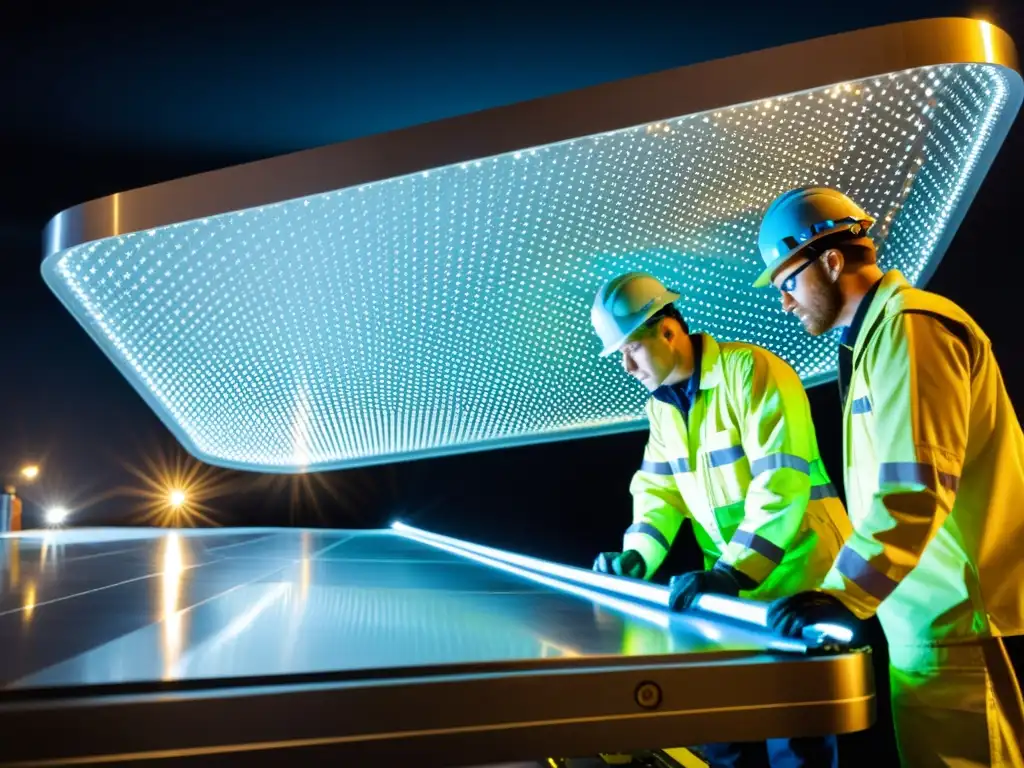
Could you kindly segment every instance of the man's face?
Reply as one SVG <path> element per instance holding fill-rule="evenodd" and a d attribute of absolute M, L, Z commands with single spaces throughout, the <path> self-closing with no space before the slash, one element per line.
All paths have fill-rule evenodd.
<path fill-rule="evenodd" d="M 662 323 L 655 329 L 645 329 L 629 339 L 621 349 L 623 368 L 632 376 L 652 392 L 664 383 L 674 370 L 676 363 L 674 351 L 665 336 L 665 330 Z"/>
<path fill-rule="evenodd" d="M 811 256 L 811 264 L 806 256 L 797 256 L 785 265 L 772 277 L 772 283 L 780 292 L 783 311 L 795 314 L 810 335 L 817 336 L 827 332 L 835 326 L 843 305 L 842 293 L 838 284 L 830 280 L 824 258 Z"/>

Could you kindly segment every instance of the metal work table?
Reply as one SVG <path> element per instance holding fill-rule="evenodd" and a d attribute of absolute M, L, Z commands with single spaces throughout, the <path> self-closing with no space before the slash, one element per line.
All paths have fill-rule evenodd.
<path fill-rule="evenodd" d="M 875 713 L 870 654 L 858 651 L 815 652 L 808 644 L 781 639 L 758 627 L 700 612 L 675 616 L 644 600 L 427 542 L 404 532 L 276 529 L 70 529 L 12 534 L 0 539 L 4 583 L 0 606 L 0 764 L 76 758 L 76 764 L 123 759 L 186 757 L 232 762 L 328 759 L 335 764 L 390 765 L 416 754 L 416 765 L 464 765 L 677 746 L 711 741 L 852 732 L 870 727 Z"/>

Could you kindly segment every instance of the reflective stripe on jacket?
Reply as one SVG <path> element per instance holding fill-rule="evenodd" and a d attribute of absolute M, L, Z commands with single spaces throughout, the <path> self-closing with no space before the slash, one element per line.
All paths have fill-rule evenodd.
<path fill-rule="evenodd" d="M 721 560 L 750 579 L 750 588 L 743 596 L 767 599 L 820 585 L 850 530 L 845 511 L 820 459 L 807 396 L 797 374 L 785 361 L 759 346 L 737 343 L 720 343 L 703 334 L 698 393 L 686 418 L 679 408 L 651 397 L 647 404 L 650 433 L 642 465 L 633 477 L 634 523 L 625 534 L 623 548 L 639 550 L 647 565 L 647 578 L 653 576 L 667 553 L 685 517 L 690 517 L 708 569 Z"/>
<path fill-rule="evenodd" d="M 898 271 L 889 271 L 881 281 L 854 344 L 852 374 L 844 412 L 845 486 L 854 532 L 840 554 L 824 586 L 863 618 L 877 612 L 890 646 L 917 647 L 978 637 L 1024 633 L 1024 438 L 987 336 L 963 310 L 944 297 L 912 288 Z"/>

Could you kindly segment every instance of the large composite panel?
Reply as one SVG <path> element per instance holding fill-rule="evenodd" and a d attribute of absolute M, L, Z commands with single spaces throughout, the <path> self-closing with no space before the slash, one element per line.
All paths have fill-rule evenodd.
<path fill-rule="evenodd" d="M 872 231 L 885 268 L 900 268 L 912 283 L 922 286 L 938 264 L 1017 114 L 1022 91 L 1014 43 L 987 21 L 934 19 L 867 29 L 640 77 L 163 183 L 85 203 L 56 215 L 46 230 L 43 278 L 81 325 L 193 455 L 213 465 L 272 472 L 314 471 L 644 428 L 643 395 L 614 361 L 599 358 L 588 311 L 598 284 L 622 270 L 647 269 L 681 292 L 680 306 L 694 328 L 763 345 L 790 361 L 808 386 L 835 376 L 834 340 L 810 337 L 780 310 L 776 293 L 750 287 L 761 266 L 756 249 L 757 222 L 770 199 L 795 185 L 828 184 L 850 193 L 878 220 Z"/>

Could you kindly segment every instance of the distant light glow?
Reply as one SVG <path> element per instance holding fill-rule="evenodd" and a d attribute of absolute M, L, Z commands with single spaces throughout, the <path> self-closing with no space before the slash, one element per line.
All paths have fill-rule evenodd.
<path fill-rule="evenodd" d="M 215 510 L 208 504 L 213 499 L 231 492 L 233 484 L 224 471 L 198 462 L 179 450 L 168 453 L 158 450 L 151 453 L 143 453 L 141 467 L 126 463 L 125 468 L 142 483 L 117 490 L 121 493 L 141 499 L 139 521 L 164 527 L 177 528 L 191 527 L 199 524 L 216 525 Z"/>
<path fill-rule="evenodd" d="M 64 507 L 58 506 L 47 509 L 44 513 L 44 520 L 47 525 L 54 526 L 58 526 L 64 524 L 70 515 L 69 510 Z"/>
<path fill-rule="evenodd" d="M 40 470 L 37 465 L 27 465 L 21 469 L 20 475 L 27 480 L 34 480 L 39 476 Z"/>
<path fill-rule="evenodd" d="M 54 254 L 43 263 L 47 278 L 94 337 L 201 460 L 225 466 L 279 472 L 315 471 L 644 426 L 644 394 L 614 361 L 599 359 L 587 309 L 600 282 L 625 270 L 647 270 L 683 293 L 679 306 L 695 330 L 762 345 L 788 360 L 808 384 L 835 376 L 834 339 L 808 336 L 778 307 L 778 295 L 750 287 L 762 265 L 755 248 L 761 212 L 777 194 L 798 184 L 827 184 L 849 193 L 878 220 L 871 234 L 881 247 L 882 268 L 899 268 L 915 285 L 933 266 L 976 163 L 1007 100 L 1008 82 L 999 67 L 968 63 L 915 69 L 541 146 L 289 201 L 107 238 Z M 981 33 L 991 54 L 992 29 L 982 24 Z"/>

